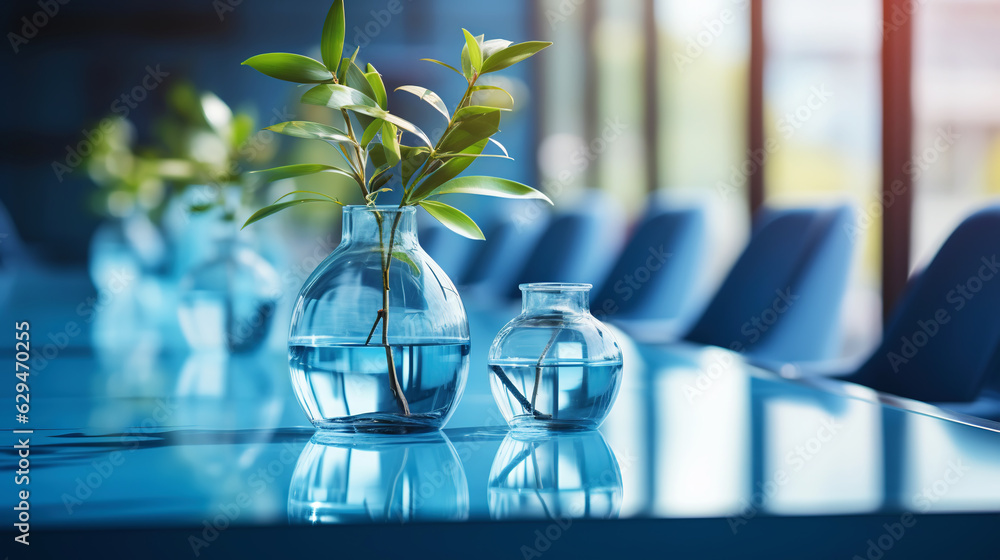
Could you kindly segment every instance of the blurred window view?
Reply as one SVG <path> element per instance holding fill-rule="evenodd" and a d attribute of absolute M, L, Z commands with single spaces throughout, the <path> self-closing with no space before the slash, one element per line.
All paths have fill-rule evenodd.
<path fill-rule="evenodd" d="M 881 3 L 871 0 L 846 0 L 834 3 L 817 0 L 771 0 L 764 3 L 764 31 L 765 52 L 764 99 L 765 136 L 769 148 L 765 168 L 766 203 L 771 204 L 813 204 L 831 200 L 850 201 L 859 213 L 857 228 L 848 233 L 855 238 L 855 263 L 844 312 L 845 343 L 849 346 L 877 339 L 880 322 L 881 200 L 879 196 L 881 185 L 880 93 Z M 850 347 L 848 354 L 862 350 Z"/>
<path fill-rule="evenodd" d="M 924 0 L 914 14 L 914 66 L 913 71 L 914 117 L 913 174 L 915 189 L 912 241 L 913 268 L 925 264 L 964 217 L 1000 193 L 1000 51 L 997 47 L 1000 27 L 1000 2 L 993 0 Z"/>
<path fill-rule="evenodd" d="M 742 167 L 748 157 L 746 123 L 749 58 L 749 0 L 711 0 L 703 2 L 688 2 L 680 0 L 656 0 L 659 88 L 659 187 L 665 194 L 675 197 L 693 197 L 707 205 L 710 212 L 710 246 L 714 247 L 706 265 L 707 284 L 714 285 L 725 273 L 746 242 L 749 220 L 746 209 L 746 174 Z"/>

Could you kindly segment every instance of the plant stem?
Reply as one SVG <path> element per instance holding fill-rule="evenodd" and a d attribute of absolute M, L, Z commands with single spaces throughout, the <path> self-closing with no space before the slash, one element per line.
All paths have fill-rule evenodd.
<path fill-rule="evenodd" d="M 345 121 L 348 134 L 356 150 L 355 155 L 357 159 L 357 165 L 353 162 L 349 162 L 355 173 L 355 177 L 361 189 L 363 195 L 367 202 L 369 194 L 369 191 L 366 185 L 365 170 L 365 164 L 366 160 L 361 147 L 354 133 L 353 125 L 348 112 L 342 108 L 341 112 Z"/>
<path fill-rule="evenodd" d="M 376 320 L 376 324 L 381 318 L 382 324 L 382 345 L 385 349 L 390 388 L 404 416 L 411 416 L 408 403 L 397 376 L 393 352 L 388 340 L 389 310 L 389 271 L 392 255 L 395 235 L 402 212 L 397 213 L 391 226 L 388 250 L 387 251 L 383 241 L 383 218 L 380 212 L 375 212 L 379 232 L 380 257 L 382 273 L 382 307 Z"/>
<path fill-rule="evenodd" d="M 555 340 L 561 332 L 561 328 L 554 330 L 536 364 L 535 372 L 534 385 L 530 402 L 533 408 L 535 405 L 542 369 L 542 363 L 550 350 Z"/>
<path fill-rule="evenodd" d="M 490 365 L 490 369 L 496 375 L 511 394 L 526 411 L 537 418 L 544 419 L 551 418 L 551 415 L 538 412 L 532 405 L 510 380 L 501 366 L 497 365 Z"/>

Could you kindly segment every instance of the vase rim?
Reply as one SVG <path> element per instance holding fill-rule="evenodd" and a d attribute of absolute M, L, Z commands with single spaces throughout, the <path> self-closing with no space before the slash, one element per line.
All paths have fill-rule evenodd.
<path fill-rule="evenodd" d="M 344 205 L 344 211 L 360 212 L 367 211 L 371 212 L 375 211 L 387 213 L 401 212 L 406 213 L 412 213 L 416 211 L 414 206 L 382 205 L 375 205 L 373 206 L 358 204 L 356 205 Z"/>
<path fill-rule="evenodd" d="M 519 289 L 524 292 L 560 292 L 583 291 L 588 291 L 592 289 L 593 285 L 589 283 L 572 283 L 550 282 L 537 282 L 535 283 L 524 283 L 519 285 Z"/>

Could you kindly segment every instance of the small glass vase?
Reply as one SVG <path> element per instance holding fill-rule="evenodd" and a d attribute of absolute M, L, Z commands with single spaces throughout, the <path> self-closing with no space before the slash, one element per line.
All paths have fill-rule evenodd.
<path fill-rule="evenodd" d="M 489 352 L 488 364 L 493 396 L 510 427 L 516 430 L 569 430 L 596 429 L 606 418 L 616 398 L 620 386 L 623 362 L 622 352 L 612 332 L 589 312 L 589 284 L 536 283 L 522 285 L 522 313 L 506 325 L 495 338 Z"/>
<path fill-rule="evenodd" d="M 315 270 L 304 285 L 295 304 L 289 335 L 289 363 L 294 391 L 301 406 L 316 427 L 344 431 L 403 432 L 439 429 L 447 422 L 463 392 L 468 372 L 470 341 L 468 321 L 463 303 L 450 279 L 419 246 L 414 207 L 350 206 L 344 208 L 342 242 Z"/>
<path fill-rule="evenodd" d="M 279 276 L 271 264 L 246 245 L 236 240 L 234 223 L 225 221 L 215 241 L 215 254 L 186 273 L 180 280 L 178 313 L 181 329 L 190 347 L 197 351 L 223 351 L 238 353 L 255 351 L 264 343 L 270 330 L 281 287 Z"/>

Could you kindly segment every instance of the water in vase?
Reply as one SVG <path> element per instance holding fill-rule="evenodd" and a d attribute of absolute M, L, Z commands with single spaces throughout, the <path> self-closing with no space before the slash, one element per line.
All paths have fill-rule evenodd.
<path fill-rule="evenodd" d="M 505 418 L 514 425 L 522 423 L 540 423 L 540 427 L 563 429 L 595 429 L 607 415 L 614 401 L 618 390 L 622 367 L 622 361 L 590 362 L 578 360 L 547 364 L 538 367 L 536 362 L 525 360 L 510 360 L 490 363 L 490 375 L 493 394 Z"/>
<path fill-rule="evenodd" d="M 294 391 L 315 425 L 327 428 L 355 429 L 358 424 L 370 424 L 371 430 L 383 423 L 401 424 L 415 428 L 433 428 L 442 425 L 450 415 L 464 388 L 468 365 L 470 344 L 464 341 L 453 343 L 434 343 L 391 345 L 396 372 L 411 414 L 404 417 L 400 404 L 393 394 L 388 373 L 385 348 L 378 344 L 347 343 L 289 344 L 289 361 Z"/>

